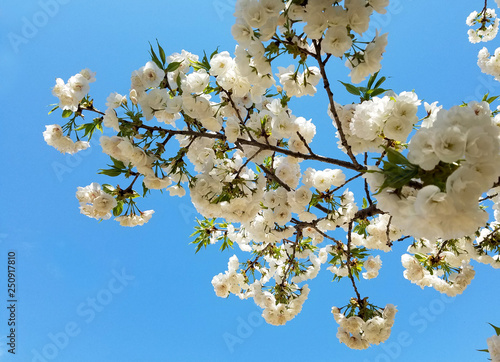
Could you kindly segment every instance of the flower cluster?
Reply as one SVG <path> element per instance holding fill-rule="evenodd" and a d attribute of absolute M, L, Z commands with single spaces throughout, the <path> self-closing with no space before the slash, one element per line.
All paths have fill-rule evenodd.
<path fill-rule="evenodd" d="M 474 11 L 466 18 L 466 23 L 468 26 L 472 26 L 480 24 L 480 27 L 477 29 L 469 29 L 468 31 L 469 41 L 472 43 L 487 42 L 495 38 L 498 32 L 500 21 L 497 17 L 496 13 L 494 9 L 485 9 L 481 12 Z"/>
<path fill-rule="evenodd" d="M 80 212 L 88 217 L 107 220 L 111 217 L 111 212 L 117 205 L 115 198 L 111 195 L 103 191 L 101 187 L 98 183 L 93 183 L 85 187 L 78 187 L 76 194 L 76 196 L 80 204 Z"/>
<path fill-rule="evenodd" d="M 486 47 L 483 47 L 478 54 L 478 60 L 477 64 L 483 73 L 491 75 L 495 77 L 495 80 L 500 81 L 500 48 L 496 49 L 493 55 L 491 55 Z"/>
<path fill-rule="evenodd" d="M 408 144 L 408 160 L 422 169 L 431 172 L 434 177 L 406 185 L 396 193 L 392 187 L 381 188 L 385 181 L 384 175 L 378 168 L 371 168 L 375 172 L 365 175 L 372 189 L 381 191 L 377 193 L 378 207 L 393 216 L 394 225 L 405 233 L 420 238 L 435 239 L 439 238 L 450 239 L 472 234 L 487 221 L 487 213 L 479 208 L 478 201 L 481 194 L 489 190 L 500 176 L 499 133 L 498 127 L 493 123 L 488 102 L 472 103 L 465 107 L 454 107 L 449 110 L 439 110 L 434 123 L 429 128 L 420 128 Z"/>
<path fill-rule="evenodd" d="M 335 108 L 338 115 L 347 140 L 353 153 L 357 154 L 369 151 L 374 152 L 380 152 L 380 147 L 386 142 L 385 139 L 392 139 L 399 142 L 405 142 L 411 131 L 414 124 L 418 122 L 417 111 L 421 102 L 415 93 L 411 92 L 403 92 L 398 95 L 394 94 L 389 94 L 381 98 L 375 97 L 368 101 L 358 104 L 354 104 L 343 106 L 335 104 Z M 333 121 L 334 126 L 336 126 L 334 116 L 329 108 L 329 114 Z M 346 151 L 340 140 L 338 142 L 339 148 Z"/>
<path fill-rule="evenodd" d="M 353 83 L 359 83 L 367 76 L 380 70 L 380 62 L 387 43 L 387 34 L 377 36 L 361 50 L 355 34 L 361 36 L 369 27 L 370 17 L 373 12 L 386 13 L 385 7 L 389 4 L 389 0 L 360 0 L 338 1 L 322 2 L 312 1 L 301 4 L 297 2 L 289 2 L 285 5 L 281 0 L 264 0 L 260 1 L 238 0 L 235 15 L 237 19 L 232 28 L 232 34 L 241 46 L 249 48 L 260 48 L 261 42 L 276 39 L 275 34 L 280 33 L 286 37 L 288 42 L 297 47 L 297 51 L 312 52 L 317 45 L 316 41 L 322 39 L 321 46 L 322 53 L 330 54 L 336 57 L 345 57 L 347 66 L 351 71 L 350 75 Z M 314 94 L 317 72 L 310 69 L 306 72 L 301 74 L 290 68 L 283 68 L 278 75 L 287 92 L 291 91 L 291 95 Z M 303 28 L 306 38 L 298 38 L 292 26 L 297 23 L 304 23 Z M 261 57 L 251 54 L 259 74 L 260 72 Z M 313 42 L 308 43 L 308 39 Z"/>
<path fill-rule="evenodd" d="M 427 115 L 413 137 L 407 141 L 418 121 L 417 112 L 421 102 L 413 91 L 397 93 L 380 88 L 385 76 L 376 81 L 388 34 L 378 35 L 369 42 L 357 40 L 367 31 L 372 12 L 384 13 L 389 0 L 299 1 L 263 0 L 238 0 L 232 34 L 238 43 L 233 55 L 225 51 L 201 57 L 184 50 L 167 56 L 159 44 L 157 53 L 151 46 L 151 60 L 130 75 L 131 88 L 126 96 L 114 91 L 108 96 L 104 113 L 96 109 L 87 93 L 95 75 L 86 69 L 65 82 L 59 79 L 52 93 L 58 97 L 64 118 L 72 116 L 64 126 L 48 126 L 43 138 L 60 151 L 73 153 L 89 145 L 80 139 L 79 131 L 90 140 L 95 130 L 117 133 L 100 137 L 100 145 L 113 163 L 98 173 L 132 180 L 127 188 L 95 183 L 77 190 L 81 213 L 96 219 L 109 219 L 113 213 L 120 225 L 131 227 L 149 222 L 154 210 L 140 211 L 135 200 L 141 195 L 133 188 L 140 185 L 144 197 L 156 190 L 168 190 L 171 196 L 189 195 L 197 211 L 203 216 L 193 234 L 196 250 L 218 243 L 223 251 L 236 245 L 251 256 L 241 263 L 236 254 L 229 259 L 227 271 L 212 278 L 215 295 L 225 298 L 232 294 L 242 299 L 253 298 L 268 323 L 282 326 L 301 311 L 310 289 L 304 282 L 315 278 L 326 262 L 335 279 L 349 278 L 357 295 L 345 309 L 331 309 L 340 326 L 337 335 L 341 343 L 359 350 L 388 339 L 397 309 L 389 304 L 383 310 L 360 297 L 355 280 L 377 278 L 382 262 L 380 256 L 370 255 L 373 250 L 391 251 L 393 243 L 413 236 L 416 240 L 402 257 L 405 278 L 422 287 L 429 286 L 449 295 L 461 294 L 474 277 L 471 260 L 500 267 L 500 200 L 498 182 L 500 174 L 500 121 L 489 108 L 495 97 L 448 110 L 425 102 Z M 314 96 L 321 80 L 328 95 L 328 112 L 337 131 L 338 147 L 348 155 L 349 161 L 322 156 L 312 149 L 317 130 L 312 120 L 294 114 L 289 106 L 292 97 Z M 360 103 L 342 106 L 334 102 L 325 66 L 332 57 L 341 58 L 350 71 L 351 83 L 359 83 L 372 73 L 366 87 L 342 83 L 351 94 L 360 95 Z M 482 50 L 479 63 L 483 70 L 500 77 L 495 58 Z M 496 17 L 491 26 L 480 29 L 471 36 L 486 41 L 498 30 Z M 292 56 L 296 63 L 273 70 L 273 61 L 284 53 Z M 483 24 L 484 17 L 494 19 L 494 11 L 471 15 L 468 25 Z M 488 224 L 488 216 L 479 203 L 491 199 L 496 221 Z M 363 204 L 359 208 L 352 190 L 359 187 L 365 177 Z M 90 123 L 75 124 L 85 111 L 98 114 Z M 383 155 L 371 165 L 369 151 Z M 342 228 L 348 234 L 342 240 L 333 235 Z M 70 139 L 74 131 L 77 143 Z M 489 189 L 488 197 L 479 199 Z"/>
<path fill-rule="evenodd" d="M 454 269 L 454 272 L 448 271 L 448 276 L 444 269 L 429 271 L 430 268 L 426 268 L 417 257 L 407 254 L 403 254 L 401 258 L 403 267 L 405 267 L 404 276 L 406 279 L 419 286 L 423 289 L 426 286 L 431 287 L 442 293 L 452 296 L 462 293 L 467 287 L 475 276 L 475 272 L 470 264 L 463 262 L 452 252 L 441 253 L 442 258 L 437 262 L 442 264 L 447 263 L 450 268 Z M 431 253 L 430 257 L 418 255 L 421 261 L 425 257 L 425 261 L 433 262 L 435 254 Z"/>
<path fill-rule="evenodd" d="M 382 262 L 379 255 L 375 256 L 377 257 L 369 256 L 363 265 L 366 271 L 362 275 L 364 279 L 372 279 L 377 277 L 380 269 L 382 265 Z"/>
<path fill-rule="evenodd" d="M 68 82 L 66 83 L 60 78 L 56 78 L 56 84 L 52 90 L 52 94 L 59 99 L 59 107 L 64 110 L 69 110 L 73 112 L 77 111 L 80 102 L 90 90 L 89 83 L 94 82 L 95 80 L 95 73 L 88 69 L 84 69 L 79 73 L 69 78 Z"/>
<path fill-rule="evenodd" d="M 149 221 L 152 216 L 154 212 L 154 210 L 145 210 L 147 211 L 140 212 L 137 214 L 133 213 L 116 217 L 115 220 L 119 222 L 121 226 L 130 227 L 141 226 Z"/>
<path fill-rule="evenodd" d="M 245 282 L 243 275 L 238 273 L 237 272 L 239 266 L 239 262 L 237 256 L 233 255 L 229 260 L 228 265 L 228 270 L 224 274 L 220 273 L 212 278 L 212 283 L 216 295 L 220 297 L 225 298 L 231 293 L 237 295 L 241 295 L 241 289 L 247 290 L 248 286 Z"/>
<path fill-rule="evenodd" d="M 381 214 L 368 221 L 359 232 L 352 233 L 351 237 L 353 245 L 367 248 L 368 249 L 374 249 L 381 250 L 385 252 L 390 252 L 392 243 L 402 237 L 402 232 L 393 225 L 391 216 L 388 214 Z"/>
<path fill-rule="evenodd" d="M 287 303 L 278 303 L 273 294 L 256 289 L 254 296 L 254 300 L 258 306 L 264 309 L 262 315 L 266 321 L 268 323 L 272 325 L 283 325 L 295 317 L 302 310 L 302 306 L 308 296 L 309 290 L 308 285 L 304 284 L 300 290 L 300 295 Z"/>
<path fill-rule="evenodd" d="M 332 307 L 332 313 L 336 321 L 339 325 L 337 335 L 340 342 L 353 349 L 365 349 L 374 344 L 377 345 L 385 341 L 389 338 L 397 310 L 394 305 L 388 304 L 385 309 L 372 311 L 372 317 L 365 319 L 357 315 L 353 315 L 347 316 L 342 313 L 340 309 L 336 307 Z"/>
<path fill-rule="evenodd" d="M 294 293 L 301 293 L 298 295 L 293 294 L 291 300 L 285 303 L 276 300 L 276 296 L 268 291 L 263 291 L 261 282 L 256 281 L 250 285 L 247 284 L 244 273 L 238 272 L 239 262 L 237 257 L 234 255 L 229 259 L 228 266 L 228 270 L 213 277 L 212 282 L 216 295 L 225 299 L 231 293 L 237 295 L 242 299 L 246 299 L 252 297 L 257 305 L 263 309 L 262 315 L 268 324 L 277 325 L 283 325 L 287 322 L 295 317 L 301 311 L 303 303 L 307 298 L 309 291 L 307 284 L 303 286 L 299 289 L 296 284 L 291 284 L 290 287 Z M 262 269 L 257 270 L 269 278 L 269 273 L 273 274 L 273 271 Z M 276 272 L 279 269 L 274 266 Z"/>
<path fill-rule="evenodd" d="M 75 142 L 68 136 L 64 136 L 63 130 L 61 126 L 57 124 L 52 125 L 47 125 L 46 129 L 43 133 L 43 137 L 47 144 L 55 148 L 62 153 L 66 153 L 73 154 L 89 147 L 89 143 L 85 141 L 80 140 Z"/>

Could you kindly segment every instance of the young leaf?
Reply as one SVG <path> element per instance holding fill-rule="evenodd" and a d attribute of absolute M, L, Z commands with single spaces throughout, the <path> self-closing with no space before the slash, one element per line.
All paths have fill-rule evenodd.
<path fill-rule="evenodd" d="M 66 118 L 70 117 L 73 113 L 71 110 L 64 110 L 62 114 L 62 118 Z"/>
<path fill-rule="evenodd" d="M 387 78 L 384 76 L 380 78 L 376 83 L 374 87 L 374 89 L 378 88 Z"/>
<path fill-rule="evenodd" d="M 150 54 L 153 62 L 161 69 L 163 69 L 163 65 L 162 64 L 158 58 L 150 42 Z"/>
<path fill-rule="evenodd" d="M 115 216 L 120 216 L 123 210 L 123 204 L 124 204 L 123 200 L 121 200 L 117 202 L 117 206 L 113 209 L 113 215 Z"/>
<path fill-rule="evenodd" d="M 493 327 L 498 337 L 499 335 L 500 337 L 500 328 L 495 326 L 496 325 L 494 325 L 490 323 L 488 323 L 489 325 Z"/>
<path fill-rule="evenodd" d="M 49 115 L 54 111 L 60 107 L 56 105 L 55 107 L 51 109 L 48 113 Z"/>
<path fill-rule="evenodd" d="M 382 94 L 388 90 L 386 89 L 380 88 L 376 88 L 372 90 L 371 89 L 370 95 L 371 97 L 375 97 L 381 94 Z"/>
<path fill-rule="evenodd" d="M 397 151 L 391 148 L 387 147 L 386 149 L 388 161 L 391 163 L 396 164 L 407 165 L 411 165 L 411 163 L 406 159 L 404 155 L 403 155 Z"/>
<path fill-rule="evenodd" d="M 182 62 L 173 62 L 169 64 L 166 69 L 166 72 L 172 72 L 178 69 L 180 66 Z"/>
<path fill-rule="evenodd" d="M 166 57 L 165 53 L 163 49 L 160 45 L 158 41 L 158 39 L 156 39 L 159 51 L 162 64 L 163 65 L 164 65 L 166 61 Z"/>
<path fill-rule="evenodd" d="M 361 95 L 361 93 L 359 89 L 353 85 L 351 84 L 345 83 L 341 81 L 338 81 L 343 84 L 347 91 L 352 94 L 357 96 Z"/>
<path fill-rule="evenodd" d="M 377 77 L 379 73 L 379 71 L 378 71 L 372 75 L 369 80 L 367 84 L 367 88 L 370 89 L 373 83 Z"/>

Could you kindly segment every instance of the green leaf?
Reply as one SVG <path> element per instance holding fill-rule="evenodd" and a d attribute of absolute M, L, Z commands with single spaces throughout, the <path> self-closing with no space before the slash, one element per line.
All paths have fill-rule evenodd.
<path fill-rule="evenodd" d="M 218 55 L 218 46 L 215 51 L 211 53 L 210 57 L 210 61 L 217 53 Z"/>
<path fill-rule="evenodd" d="M 500 337 L 500 328 L 495 326 L 496 325 L 494 325 L 490 323 L 488 323 L 489 325 L 493 327 L 498 337 L 499 335 Z"/>
<path fill-rule="evenodd" d="M 99 174 L 103 174 L 108 176 L 113 177 L 119 176 L 122 172 L 122 170 L 116 169 L 100 169 L 98 173 Z"/>
<path fill-rule="evenodd" d="M 143 191 L 143 196 L 144 198 L 149 190 L 145 185 L 146 184 L 142 183 Z"/>
<path fill-rule="evenodd" d="M 163 49 L 160 45 L 158 41 L 158 39 L 156 39 L 160 55 L 161 61 L 162 61 L 162 65 L 164 65 L 166 61 L 166 57 L 165 53 Z"/>
<path fill-rule="evenodd" d="M 404 155 L 403 155 L 397 151 L 391 148 L 387 147 L 386 149 L 387 157 L 390 163 L 397 164 L 407 165 L 411 165 L 412 166 L 410 162 L 406 159 Z"/>
<path fill-rule="evenodd" d="M 166 72 L 172 72 L 178 69 L 180 66 L 182 62 L 173 62 L 169 64 L 166 69 Z"/>
<path fill-rule="evenodd" d="M 49 115 L 54 111 L 59 108 L 59 106 L 55 106 L 55 107 L 51 109 L 48 113 Z"/>
<path fill-rule="evenodd" d="M 374 87 L 374 89 L 377 89 L 387 78 L 384 76 L 380 78 L 376 83 Z"/>
<path fill-rule="evenodd" d="M 231 248 L 232 250 L 233 246 L 233 241 L 231 240 L 226 236 L 223 237 L 223 242 L 220 248 L 221 251 L 224 251 L 226 249 Z"/>
<path fill-rule="evenodd" d="M 369 80 L 367 84 L 368 89 L 370 89 L 373 83 L 377 77 L 379 73 L 379 71 L 378 71 L 372 75 Z"/>
<path fill-rule="evenodd" d="M 70 117 L 73 113 L 71 110 L 64 110 L 62 114 L 62 118 L 66 118 Z"/>
<path fill-rule="evenodd" d="M 113 163 L 113 167 L 116 168 L 120 169 L 124 169 L 126 168 L 123 162 L 116 159 L 112 157 L 110 157 Z"/>
<path fill-rule="evenodd" d="M 123 200 L 121 200 L 117 202 L 117 206 L 113 209 L 113 214 L 115 217 L 121 215 L 121 214 L 123 210 L 123 204 L 124 204 Z"/>
<path fill-rule="evenodd" d="M 384 173 L 385 179 L 383 184 L 380 189 L 381 190 L 387 187 L 393 187 L 391 188 L 399 189 L 406 185 L 418 174 L 418 170 L 416 169 L 404 170 L 406 169 L 399 169 L 398 172 Z"/>
<path fill-rule="evenodd" d="M 352 94 L 357 96 L 361 95 L 361 93 L 359 89 L 353 85 L 351 84 L 345 83 L 341 81 L 338 81 L 343 84 L 347 91 Z"/>
<path fill-rule="evenodd" d="M 163 69 L 163 65 L 162 64 L 158 58 L 150 42 L 150 54 L 153 62 L 161 69 Z"/>
<path fill-rule="evenodd" d="M 500 97 L 500 96 L 495 96 L 491 97 L 487 99 L 486 98 L 486 102 L 488 102 L 490 104 L 494 101 Z"/>
<path fill-rule="evenodd" d="M 111 194 L 114 190 L 115 192 L 115 188 L 112 185 L 108 184 L 102 184 L 102 187 L 103 191 L 109 194 Z"/>
<path fill-rule="evenodd" d="M 377 88 L 369 91 L 372 91 L 369 93 L 371 97 L 375 97 L 382 94 L 386 92 L 388 90 L 381 88 Z"/>

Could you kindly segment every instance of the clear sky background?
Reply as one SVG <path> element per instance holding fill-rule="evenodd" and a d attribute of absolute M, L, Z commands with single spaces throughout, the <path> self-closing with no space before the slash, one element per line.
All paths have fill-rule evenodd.
<path fill-rule="evenodd" d="M 66 0 L 27 0 L 0 4 L 0 116 L 3 134 L 0 145 L 2 158 L 0 229 L 0 336 L 0 361 L 122 362 L 300 360 L 381 362 L 394 361 L 486 361 L 487 354 L 475 351 L 486 347 L 486 338 L 494 333 L 487 323 L 500 324 L 498 271 L 475 263 L 476 277 L 464 294 L 450 300 L 431 288 L 421 289 L 403 278 L 400 257 L 408 245 L 396 245 L 392 253 L 381 255 L 384 264 L 377 279 L 359 282 L 360 293 L 379 305 L 394 303 L 399 309 L 390 339 L 385 344 L 358 352 L 341 345 L 335 336 L 338 326 L 330 313 L 331 306 L 344 306 L 353 294 L 348 280 L 332 284 L 332 274 L 324 268 L 316 279 L 308 282 L 311 291 L 301 313 L 284 327 L 267 326 L 253 300 L 223 299 L 216 297 L 210 282 L 213 276 L 227 269 L 227 259 L 232 255 L 246 256 L 238 250 L 219 253 L 217 245 L 195 255 L 191 239 L 196 213 L 188 197 L 181 199 L 158 193 L 140 202 L 141 207 L 157 211 L 149 223 L 139 228 L 122 228 L 113 219 L 99 223 L 80 214 L 75 196 L 76 186 L 117 182 L 95 173 L 108 162 L 95 141 L 90 149 L 73 156 L 63 155 L 45 144 L 42 135 L 46 124 L 63 123 L 58 113 L 48 116 L 49 106 L 57 101 L 50 93 L 57 76 L 66 80 L 85 67 L 97 72 L 97 82 L 90 85 L 97 107 L 102 109 L 109 92 L 129 93 L 131 72 L 147 63 L 149 43 L 158 39 L 168 54 L 185 49 L 197 54 L 216 49 L 233 51 L 235 43 L 231 36 L 233 0 L 114 2 Z M 447 108 L 465 101 L 479 100 L 485 92 L 500 95 L 500 85 L 476 67 L 477 53 L 482 46 L 468 43 L 465 20 L 470 12 L 482 8 L 481 0 L 433 1 L 392 0 L 388 14 L 375 16 L 374 25 L 389 33 L 389 44 L 383 62 L 383 74 L 391 77 L 385 85 L 398 92 L 415 90 L 419 97 L 430 103 L 437 100 Z M 337 155 L 337 151 L 323 96 L 293 103 L 294 114 L 314 119 L 319 131 L 312 145 L 321 154 Z M 8 250 L 17 252 L 17 344 L 15 357 L 6 351 L 8 327 L 6 275 Z M 355 102 L 354 96 L 345 95 L 336 79 L 348 81 L 346 68 L 329 69 L 339 103 Z M 500 41 L 485 44 L 492 53 Z"/>

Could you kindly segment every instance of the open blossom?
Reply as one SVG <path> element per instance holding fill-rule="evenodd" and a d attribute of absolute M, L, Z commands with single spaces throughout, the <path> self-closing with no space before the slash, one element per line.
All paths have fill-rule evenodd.
<path fill-rule="evenodd" d="M 71 77 L 66 84 L 61 78 L 56 78 L 56 84 L 52 90 L 52 94 L 58 98 L 59 98 L 59 107 L 64 110 L 70 110 L 75 113 L 78 109 L 78 106 L 81 101 L 90 90 L 89 83 L 96 81 L 94 75 L 96 74 L 87 69 L 84 69 L 79 73 Z"/>
<path fill-rule="evenodd" d="M 375 256 L 377 257 L 369 256 L 363 265 L 366 270 L 366 272 L 362 274 L 363 278 L 367 279 L 371 279 L 377 277 L 378 275 L 379 269 L 381 268 L 382 262 L 379 255 Z"/>
<path fill-rule="evenodd" d="M 63 135 L 63 131 L 61 126 L 55 124 L 53 125 L 47 125 L 46 129 L 43 133 L 44 139 L 48 145 L 52 146 L 62 153 L 66 153 L 73 154 L 81 150 L 85 150 L 89 147 L 89 143 L 85 141 L 79 141 L 75 142 L 70 138 Z"/>
<path fill-rule="evenodd" d="M 152 210 L 147 210 L 145 211 L 140 213 L 139 215 L 135 214 L 123 215 L 115 218 L 115 220 L 119 222 L 121 226 L 132 227 L 139 226 L 137 225 L 141 226 L 146 223 L 151 219 L 152 215 L 155 212 Z"/>
<path fill-rule="evenodd" d="M 468 29 L 469 41 L 472 43 L 486 42 L 491 40 L 495 38 L 498 32 L 500 21 L 497 17 L 496 13 L 494 9 L 485 9 L 485 12 L 478 13 L 477 11 L 473 11 L 466 19 L 466 24 L 469 26 L 479 25 L 479 29 Z"/>
<path fill-rule="evenodd" d="M 122 104 L 126 104 L 127 103 L 126 96 L 121 95 L 116 92 L 112 92 L 107 98 L 106 102 L 106 106 L 109 108 L 117 108 L 121 106 Z"/>
<path fill-rule="evenodd" d="M 479 51 L 478 56 L 478 61 L 477 63 L 482 72 L 490 75 L 494 76 L 496 81 L 500 80 L 500 48 L 496 49 L 493 55 L 490 54 L 485 46 Z"/>
<path fill-rule="evenodd" d="M 104 192 L 98 183 L 93 183 L 85 187 L 78 187 L 76 194 L 76 196 L 80 204 L 80 212 L 89 217 L 97 219 L 109 219 L 111 216 L 111 212 L 117 203 L 113 196 Z"/>
<path fill-rule="evenodd" d="M 383 310 L 379 310 L 378 313 L 368 320 L 364 320 L 357 315 L 347 317 L 336 307 L 332 307 L 332 313 L 336 321 L 339 325 L 337 335 L 340 343 L 346 344 L 349 348 L 356 349 L 365 349 L 374 344 L 379 344 L 384 342 L 389 338 L 397 310 L 394 305 L 388 304 Z"/>
<path fill-rule="evenodd" d="M 115 111 L 111 108 L 109 108 L 105 111 L 105 115 L 103 117 L 103 125 L 106 127 L 113 128 L 116 132 L 120 132 L 119 123 L 119 121 Z"/>
<path fill-rule="evenodd" d="M 377 36 L 374 41 L 368 44 L 364 52 L 357 57 L 352 57 L 347 60 L 345 64 L 351 71 L 349 75 L 351 78 L 352 83 L 358 84 L 364 80 L 368 76 L 375 73 L 381 69 L 382 54 L 385 52 L 385 48 L 387 44 L 387 33 L 380 36 Z"/>
<path fill-rule="evenodd" d="M 490 355 L 492 362 L 500 362 L 500 336 L 496 335 L 491 337 L 487 338 L 488 351 Z"/>
<path fill-rule="evenodd" d="M 146 65 L 142 67 L 138 70 L 134 71 L 131 76 L 132 89 L 136 89 L 137 93 L 142 92 L 149 88 L 153 88 L 159 86 L 161 81 L 164 80 L 165 72 L 156 65 L 157 64 L 149 60 Z"/>
<path fill-rule="evenodd" d="M 322 42 L 322 50 L 327 53 L 331 54 L 334 56 L 339 57 L 343 56 L 345 52 L 349 50 L 352 45 L 352 40 L 344 26 L 340 26 L 336 27 L 330 27 L 326 32 L 324 38 Z"/>

